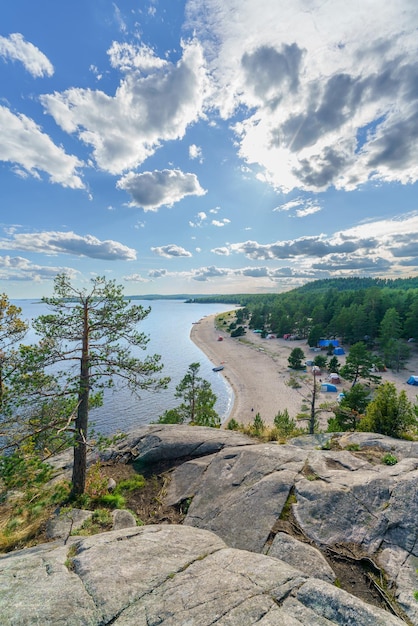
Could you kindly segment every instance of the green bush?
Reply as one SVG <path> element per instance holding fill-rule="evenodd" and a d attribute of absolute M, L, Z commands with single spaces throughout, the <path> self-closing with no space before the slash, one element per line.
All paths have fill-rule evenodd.
<path fill-rule="evenodd" d="M 51 479 L 53 472 L 53 468 L 39 459 L 39 457 L 30 454 L 26 455 L 19 452 L 16 452 L 8 456 L 4 456 L 0 458 L 0 475 L 7 489 L 14 489 L 36 484 L 40 485 L 44 484 Z"/>
<path fill-rule="evenodd" d="M 397 464 L 398 460 L 396 456 L 395 456 L 390 453 L 386 453 L 382 458 L 382 462 L 387 465 L 393 465 Z"/>
<path fill-rule="evenodd" d="M 111 508 L 117 509 L 121 509 L 125 508 L 125 498 L 119 493 L 108 494 L 104 495 L 97 499 L 97 502 Z"/>
<path fill-rule="evenodd" d="M 134 490 L 143 488 L 145 485 L 145 479 L 142 475 L 138 474 L 128 479 L 123 480 L 118 483 L 113 493 L 118 493 L 129 492 Z"/>

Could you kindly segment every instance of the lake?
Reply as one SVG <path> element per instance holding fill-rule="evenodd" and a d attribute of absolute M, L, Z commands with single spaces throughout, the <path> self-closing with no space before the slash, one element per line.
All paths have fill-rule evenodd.
<path fill-rule="evenodd" d="M 149 336 L 150 340 L 145 351 L 141 351 L 137 356 L 142 359 L 148 354 L 160 354 L 164 365 L 161 375 L 172 377 L 168 389 L 158 392 L 142 392 L 140 401 L 125 390 L 106 390 L 103 406 L 90 412 L 90 424 L 94 423 L 95 430 L 104 435 L 109 435 L 119 431 L 126 432 L 142 425 L 157 421 L 165 410 L 176 407 L 180 402 L 174 395 L 176 386 L 185 375 L 190 364 L 197 361 L 201 365 L 199 375 L 209 381 L 218 399 L 215 408 L 223 422 L 228 416 L 233 404 L 233 394 L 232 390 L 221 374 L 212 372 L 213 364 L 206 356 L 190 339 L 190 333 L 193 323 L 205 316 L 230 310 L 234 305 L 187 303 L 183 300 L 134 300 L 133 304 L 139 304 L 145 308 L 152 307 L 148 317 L 139 324 L 139 330 Z M 46 305 L 28 300 L 13 300 L 12 303 L 22 308 L 21 318 L 29 321 L 49 311 Z M 38 339 L 31 329 L 22 343 L 31 343 Z"/>

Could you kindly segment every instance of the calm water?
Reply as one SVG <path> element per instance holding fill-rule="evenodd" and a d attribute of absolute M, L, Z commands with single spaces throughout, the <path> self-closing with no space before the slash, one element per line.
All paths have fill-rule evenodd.
<path fill-rule="evenodd" d="M 221 374 L 212 372 L 213 364 L 190 339 L 190 333 L 193 323 L 210 314 L 231 310 L 232 305 L 212 304 L 187 304 L 181 300 L 155 300 L 151 301 L 133 301 L 145 308 L 152 307 L 148 316 L 139 326 L 139 330 L 149 336 L 150 340 L 145 351 L 140 351 L 139 358 L 143 359 L 147 354 L 160 354 L 164 365 L 161 375 L 172 377 L 168 389 L 160 392 L 142 392 L 140 401 L 125 390 L 115 391 L 106 391 L 103 406 L 91 412 L 90 419 L 94 424 L 96 430 L 105 435 L 109 435 L 118 431 L 128 431 L 138 426 L 155 421 L 168 409 L 173 408 L 179 404 L 179 400 L 174 397 L 175 388 L 184 376 L 190 364 L 194 362 L 200 362 L 200 375 L 211 383 L 212 388 L 218 399 L 215 408 L 223 421 L 228 416 L 233 404 L 233 392 Z M 28 321 L 48 311 L 45 305 L 26 300 L 15 300 L 12 302 L 22 308 L 22 318 Z M 23 341 L 29 343 L 37 339 L 34 332 L 30 331 Z"/>

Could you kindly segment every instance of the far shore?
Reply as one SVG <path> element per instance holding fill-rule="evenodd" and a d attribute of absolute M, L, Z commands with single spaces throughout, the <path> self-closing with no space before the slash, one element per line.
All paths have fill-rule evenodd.
<path fill-rule="evenodd" d="M 288 383 L 293 373 L 288 366 L 288 358 L 293 347 L 301 347 L 307 359 L 313 358 L 306 340 L 290 341 L 282 339 L 262 339 L 260 335 L 248 330 L 245 336 L 240 338 L 231 338 L 228 332 L 216 330 L 215 325 L 216 315 L 209 315 L 193 325 L 190 336 L 192 340 L 212 362 L 215 367 L 223 364 L 224 368 L 221 372 L 214 372 L 214 376 L 223 375 L 230 385 L 234 394 L 234 404 L 226 422 L 233 419 L 242 424 L 250 424 L 258 412 L 266 425 L 272 425 L 275 417 L 279 411 L 288 410 L 290 417 L 294 418 L 302 412 L 306 412 L 312 387 L 311 371 L 307 371 L 299 389 L 292 388 Z M 418 356 L 414 353 L 404 369 L 399 372 L 386 371 L 382 375 L 382 382 L 387 380 L 395 383 L 398 390 L 404 389 L 411 402 L 417 403 L 417 388 L 407 385 L 406 381 L 411 374 L 418 374 Z M 335 400 L 335 393 L 320 392 L 317 405 Z M 320 428 L 326 430 L 329 413 L 323 411 L 320 421 Z M 338 391 L 349 388 L 350 383 L 344 382 L 338 385 Z M 341 365 L 345 362 L 345 356 L 338 357 Z M 327 375 L 326 371 L 322 380 L 326 381 Z"/>

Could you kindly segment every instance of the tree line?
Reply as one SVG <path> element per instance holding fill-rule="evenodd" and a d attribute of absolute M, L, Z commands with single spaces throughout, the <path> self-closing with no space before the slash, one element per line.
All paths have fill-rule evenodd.
<path fill-rule="evenodd" d="M 407 340 L 418 340 L 418 291 L 416 279 L 404 280 L 402 288 L 382 282 L 385 286 L 381 287 L 375 279 L 335 279 L 328 281 L 317 281 L 307 286 L 287 292 L 274 295 L 270 294 L 252 298 L 242 307 L 238 324 L 247 324 L 250 329 L 258 329 L 265 333 L 271 332 L 279 336 L 290 335 L 294 337 L 306 338 L 310 346 L 316 346 L 319 340 L 339 338 L 343 343 L 350 345 L 363 340 L 369 348 L 378 348 L 386 366 L 393 368 L 400 369 L 410 353 L 410 347 Z M 362 287 L 365 280 L 367 285 L 373 280 L 372 286 Z"/>

